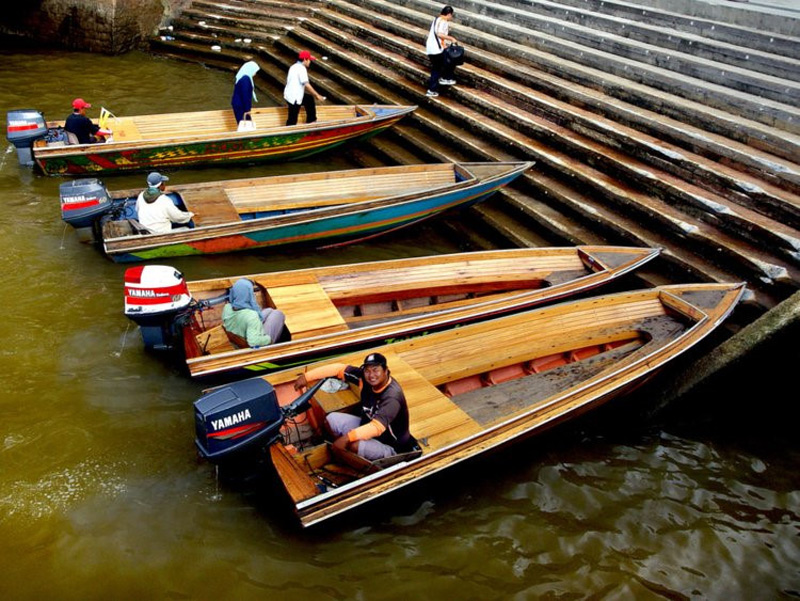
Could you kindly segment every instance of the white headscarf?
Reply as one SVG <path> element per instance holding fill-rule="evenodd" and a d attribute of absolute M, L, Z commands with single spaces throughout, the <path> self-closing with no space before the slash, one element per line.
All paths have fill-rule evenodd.
<path fill-rule="evenodd" d="M 258 101 L 256 96 L 255 89 L 255 84 L 253 80 L 253 76 L 258 72 L 260 68 L 258 64 L 254 61 L 248 61 L 239 69 L 235 77 L 235 83 L 238 83 L 242 76 L 248 76 L 251 80 L 253 92 L 253 100 L 257 102 Z"/>

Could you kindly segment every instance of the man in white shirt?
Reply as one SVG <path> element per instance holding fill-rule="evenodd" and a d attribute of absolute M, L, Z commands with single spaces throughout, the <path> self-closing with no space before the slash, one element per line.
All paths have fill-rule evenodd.
<path fill-rule="evenodd" d="M 136 206 L 138 221 L 151 232 L 161 234 L 176 230 L 184 230 L 189 228 L 172 228 L 173 223 L 181 224 L 188 223 L 195 214 L 178 209 L 170 198 L 164 194 L 165 188 L 164 182 L 170 179 L 157 172 L 152 172 L 147 177 L 148 186 L 137 198 Z"/>
<path fill-rule="evenodd" d="M 284 98 L 288 105 L 288 117 L 286 122 L 287 126 L 297 125 L 300 107 L 304 105 L 306 112 L 306 123 L 312 123 L 316 121 L 316 109 L 315 98 L 321 101 L 326 99 L 318 93 L 309 82 L 307 69 L 316 58 L 304 50 L 299 53 L 298 60 L 288 71 L 284 94 Z"/>
<path fill-rule="evenodd" d="M 444 52 L 445 48 L 457 40 L 449 34 L 449 22 L 454 18 L 454 10 L 451 5 L 446 5 L 432 23 L 426 41 L 426 51 L 431 63 L 431 73 L 426 96 L 435 98 L 439 95 L 437 91 L 439 84 L 446 85 L 456 85 L 453 77 L 454 67 L 446 63 Z"/>

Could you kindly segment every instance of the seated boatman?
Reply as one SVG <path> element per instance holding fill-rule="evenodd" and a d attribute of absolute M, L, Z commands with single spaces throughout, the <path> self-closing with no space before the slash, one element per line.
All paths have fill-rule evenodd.
<path fill-rule="evenodd" d="M 368 460 L 373 461 L 413 450 L 417 444 L 409 429 L 409 412 L 402 388 L 391 376 L 385 357 L 379 353 L 369 353 L 361 367 L 339 364 L 333 364 L 310 369 L 305 373 L 299 374 L 294 385 L 296 390 L 306 387 L 310 381 L 331 377 L 335 377 L 360 386 L 361 392 L 360 415 L 338 412 L 332 412 L 326 416 L 326 424 L 330 432 L 335 438 L 333 446 L 340 449 L 346 449 Z"/>
<path fill-rule="evenodd" d="M 224 329 L 246 340 L 249 347 L 265 346 L 276 343 L 283 331 L 286 317 L 282 311 L 270 308 L 261 309 L 255 297 L 253 282 L 244 278 L 236 281 L 229 291 L 229 301 L 223 308 L 222 317 Z"/>
<path fill-rule="evenodd" d="M 189 223 L 195 214 L 178 209 L 170 198 L 164 194 L 165 190 L 165 183 L 169 178 L 157 172 L 152 172 L 147 177 L 147 188 L 137 196 L 136 208 L 138 220 L 141 224 L 153 233 L 163 234 L 172 231 L 189 229 L 185 227 L 173 228 L 172 223 L 182 224 Z"/>
<path fill-rule="evenodd" d="M 98 133 L 100 129 L 99 125 L 95 124 L 85 113 L 87 108 L 91 108 L 92 105 L 81 98 L 77 98 L 72 102 L 73 112 L 66 119 L 64 127 L 66 131 L 74 134 L 80 144 L 87 144 L 101 142 L 105 141 L 102 137 L 98 137 Z"/>

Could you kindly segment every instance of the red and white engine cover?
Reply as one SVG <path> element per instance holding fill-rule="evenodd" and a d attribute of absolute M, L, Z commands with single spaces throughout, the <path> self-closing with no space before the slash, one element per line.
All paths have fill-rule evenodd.
<path fill-rule="evenodd" d="M 134 315 L 143 315 L 174 311 L 182 309 L 189 305 L 191 298 L 183 275 L 171 266 L 147 265 L 127 269 L 125 273 L 125 283 L 124 287 L 125 301 L 125 314 L 129 316 Z"/>

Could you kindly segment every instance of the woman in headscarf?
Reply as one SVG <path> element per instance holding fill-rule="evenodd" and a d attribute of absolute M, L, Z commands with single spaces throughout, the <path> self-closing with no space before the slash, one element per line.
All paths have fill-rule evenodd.
<path fill-rule="evenodd" d="M 260 69 L 259 65 L 254 61 L 248 61 L 240 68 L 235 77 L 235 84 L 231 104 L 233 109 L 237 124 L 244 119 L 246 113 L 250 112 L 252 108 L 252 102 L 257 100 L 253 77 Z"/>
<path fill-rule="evenodd" d="M 228 331 L 246 340 L 249 347 L 265 346 L 275 343 L 283 331 L 286 317 L 282 311 L 270 308 L 261 309 L 255 297 L 253 282 L 243 278 L 236 281 L 229 291 L 229 301 L 225 306 L 222 313 L 223 327 Z"/>

